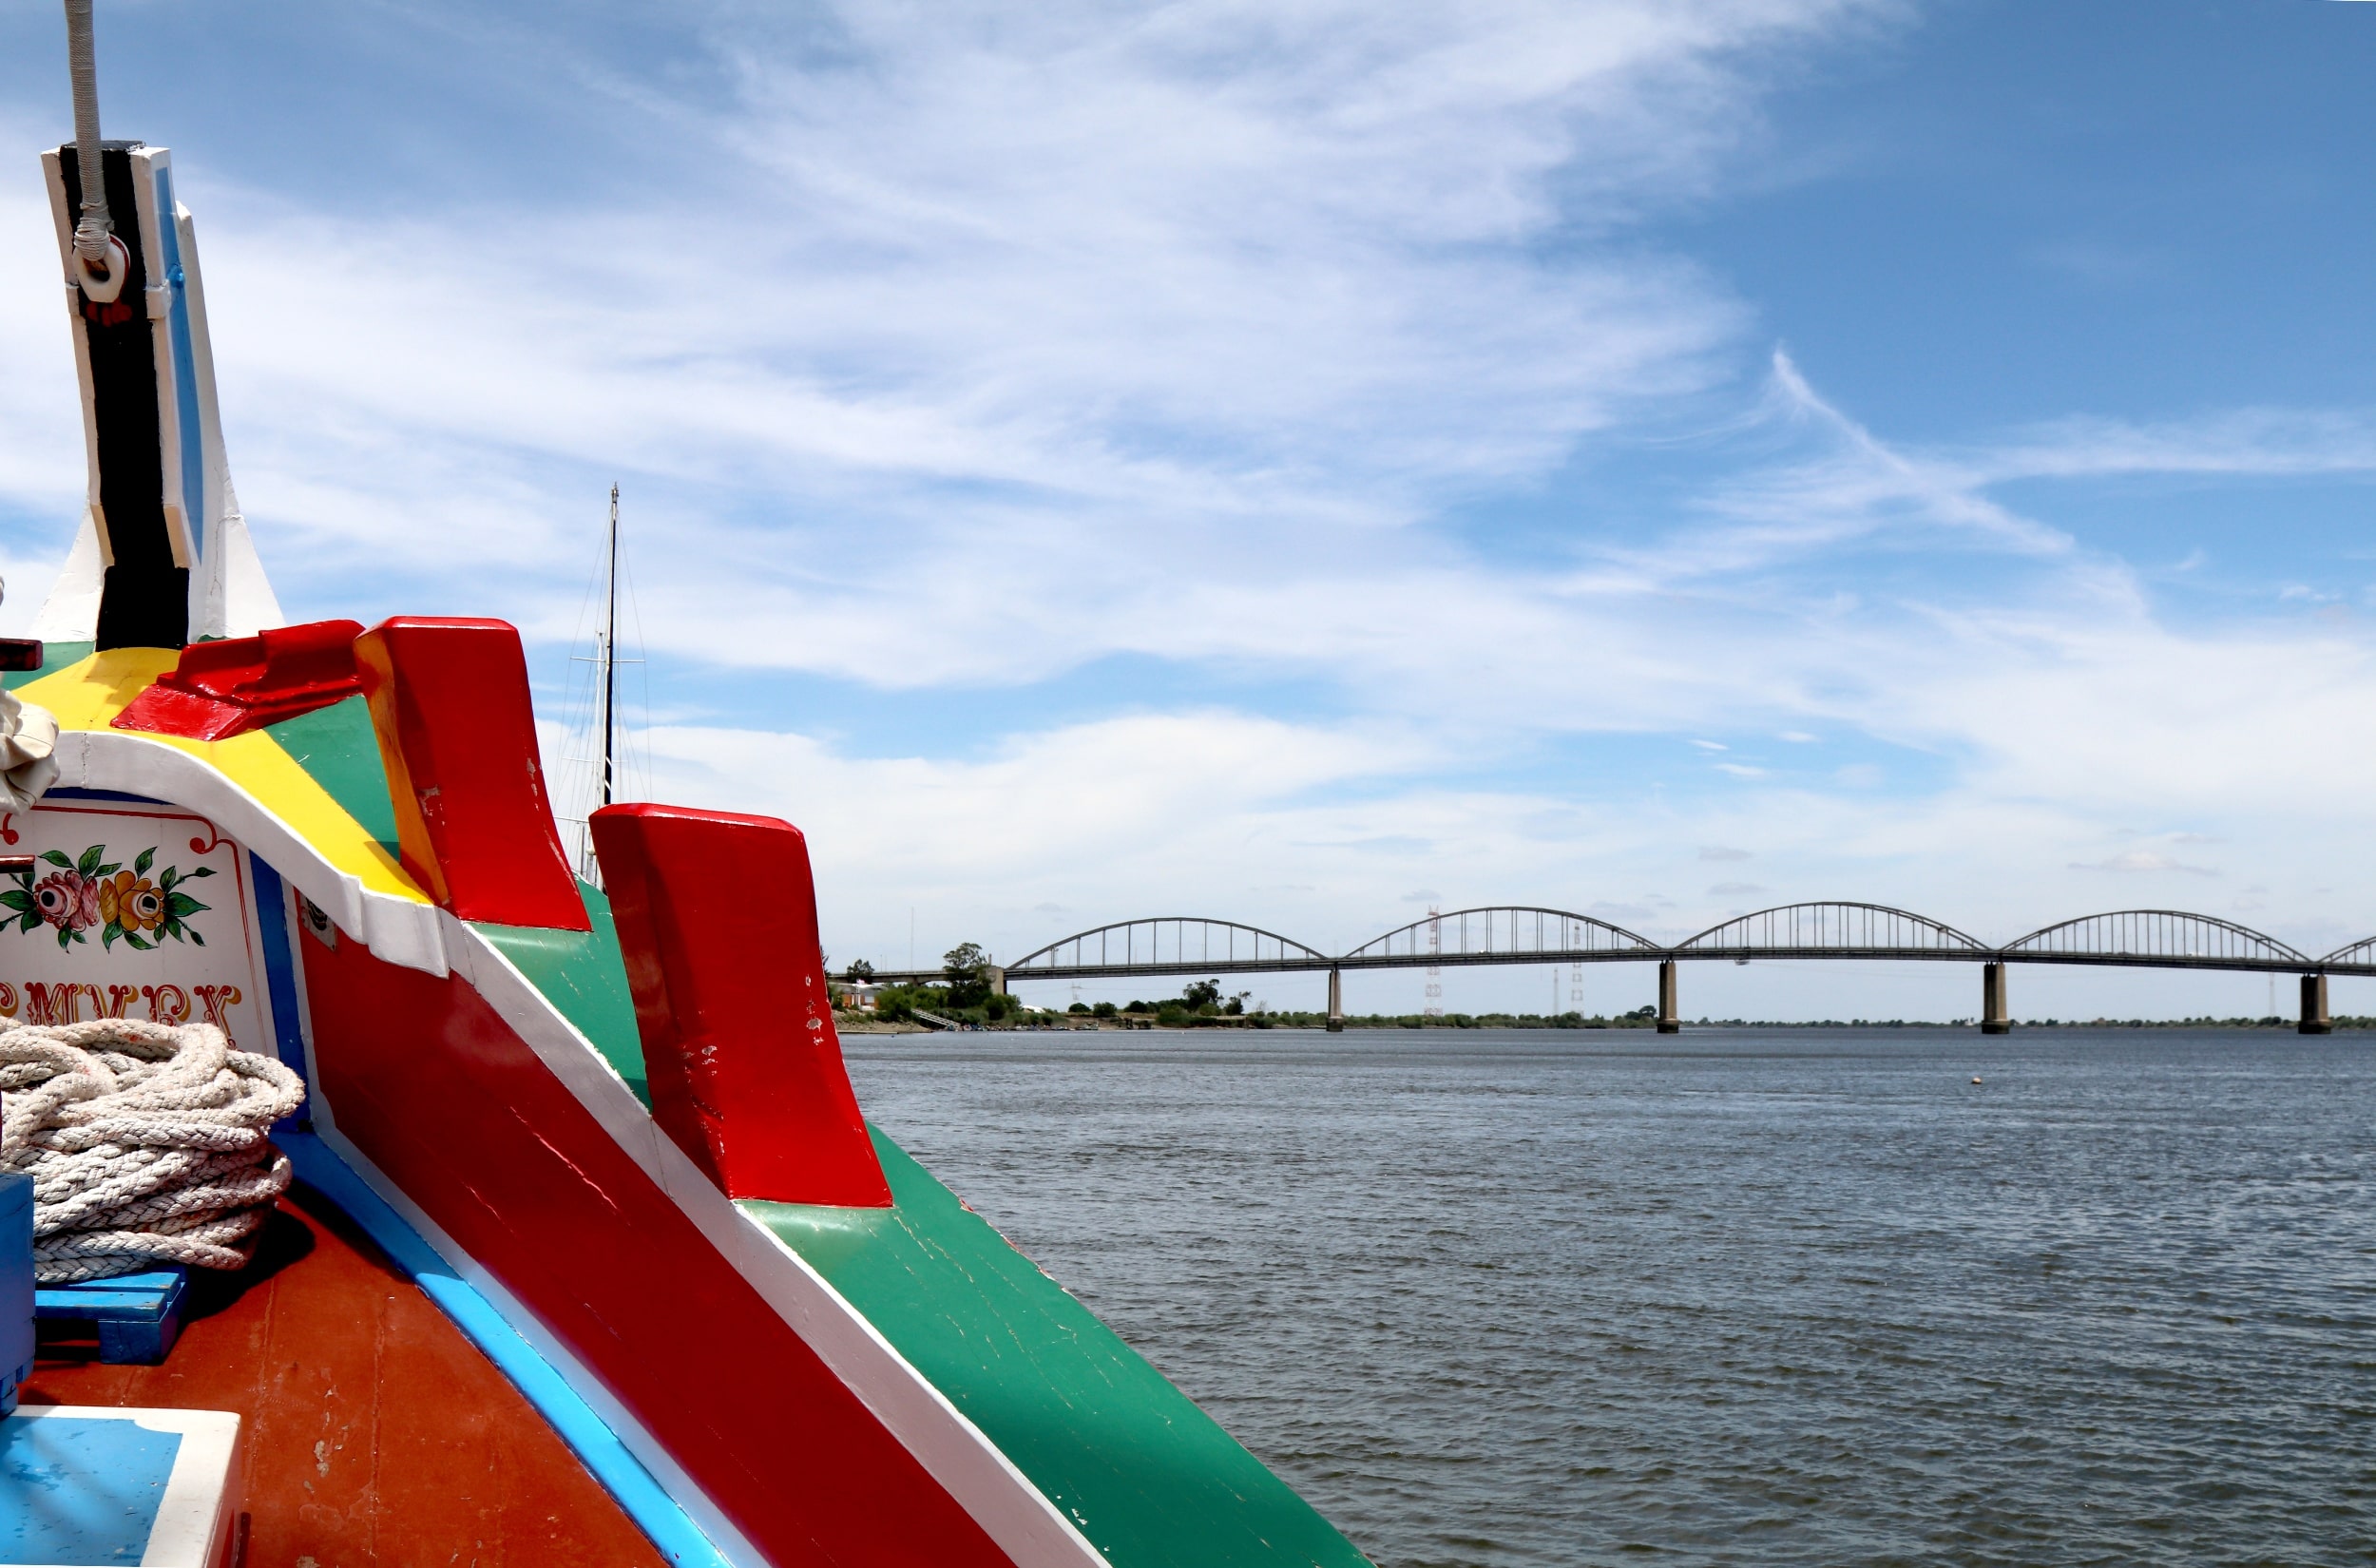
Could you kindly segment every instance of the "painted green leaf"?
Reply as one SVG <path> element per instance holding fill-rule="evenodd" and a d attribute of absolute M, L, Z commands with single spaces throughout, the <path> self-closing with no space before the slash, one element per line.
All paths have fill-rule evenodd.
<path fill-rule="evenodd" d="M 205 945 L 203 937 L 195 927 L 177 927 L 177 931 L 186 931 L 189 941 L 193 944 L 201 947 Z"/>
<path fill-rule="evenodd" d="M 183 880 L 191 880 L 215 874 L 212 868 L 201 866 L 187 873 Z"/>
<path fill-rule="evenodd" d="M 169 891 L 180 878 L 180 873 L 176 868 L 167 867 L 162 873 L 159 880 L 160 890 Z"/>
<path fill-rule="evenodd" d="M 123 927 L 117 922 L 108 922 L 103 932 L 103 948 L 111 949 L 115 941 L 125 934 Z"/>
<path fill-rule="evenodd" d="M 133 947 L 142 950 L 149 950 L 156 945 L 145 939 L 136 932 L 126 931 L 125 936 L 126 942 Z"/>
<path fill-rule="evenodd" d="M 210 907 L 184 893 L 175 892 L 166 896 L 165 905 L 168 915 L 177 920 L 183 919 L 196 912 L 207 910 Z"/>
<path fill-rule="evenodd" d="M 95 875 L 105 853 L 105 844 L 98 844 L 90 847 L 84 852 L 76 866 L 76 870 L 86 879 Z"/>
<path fill-rule="evenodd" d="M 42 859 L 61 867 L 72 869 L 74 863 L 60 851 L 54 850 L 42 852 Z"/>
<path fill-rule="evenodd" d="M 137 875 L 145 875 L 154 862 L 155 851 L 154 846 L 141 851 L 136 857 L 132 868 Z"/>
<path fill-rule="evenodd" d="M 41 923 L 41 919 L 37 912 L 27 912 L 22 916 L 19 924 L 21 932 L 29 932 L 38 927 Z"/>
<path fill-rule="evenodd" d="M 107 863 L 98 867 L 92 875 L 104 877 L 113 873 L 121 869 L 121 863 Z"/>
<path fill-rule="evenodd" d="M 58 928 L 58 944 L 62 950 L 67 948 L 75 934 L 70 927 L 62 927 Z"/>
<path fill-rule="evenodd" d="M 31 913 L 34 908 L 29 890 L 19 888 L 0 890 L 0 908 L 10 908 L 21 913 Z"/>

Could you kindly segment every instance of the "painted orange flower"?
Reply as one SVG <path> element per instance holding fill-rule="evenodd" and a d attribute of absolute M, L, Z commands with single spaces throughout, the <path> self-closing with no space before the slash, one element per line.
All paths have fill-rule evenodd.
<path fill-rule="evenodd" d="M 98 913 L 102 923 L 118 925 L 123 930 L 145 932 L 155 929 L 164 917 L 164 897 L 152 882 L 126 870 L 98 882 Z"/>

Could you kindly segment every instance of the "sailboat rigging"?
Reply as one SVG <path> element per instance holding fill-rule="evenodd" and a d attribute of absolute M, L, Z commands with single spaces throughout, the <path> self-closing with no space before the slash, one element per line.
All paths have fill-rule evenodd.
<path fill-rule="evenodd" d="M 570 758 L 591 766 L 590 781 L 583 787 L 592 798 L 584 813 L 568 819 L 578 832 L 578 870 L 583 879 L 600 886 L 600 870 L 586 819 L 592 812 L 614 804 L 625 784 L 618 740 L 618 666 L 642 660 L 621 659 L 616 651 L 620 587 L 620 487 L 615 481 L 610 489 L 602 581 L 601 619 L 590 656 L 572 654 L 572 661 L 592 663 L 590 755 Z"/>

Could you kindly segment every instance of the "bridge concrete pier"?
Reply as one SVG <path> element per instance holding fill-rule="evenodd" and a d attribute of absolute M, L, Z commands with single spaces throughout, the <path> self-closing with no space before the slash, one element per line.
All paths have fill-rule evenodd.
<path fill-rule="evenodd" d="M 1344 1021 L 1340 970 L 1332 968 L 1328 971 L 1328 1015 L 1326 1026 L 1327 1032 L 1343 1032 Z"/>
<path fill-rule="evenodd" d="M 1678 1013 L 1677 962 L 1671 958 L 1660 961 L 1658 971 L 1657 1032 L 1663 1034 L 1678 1034 L 1681 1026 Z"/>
<path fill-rule="evenodd" d="M 2004 965 L 2000 962 L 1987 962 L 1983 966 L 1983 1008 L 1981 1029 L 1984 1035 L 2008 1035 L 2012 1026 L 2009 1018 Z"/>
<path fill-rule="evenodd" d="M 2306 1035 L 2324 1035 L 2331 1032 L 2332 1024 L 2328 1007 L 2327 977 L 2323 972 L 2305 975 L 2301 978 L 2299 1033 Z"/>

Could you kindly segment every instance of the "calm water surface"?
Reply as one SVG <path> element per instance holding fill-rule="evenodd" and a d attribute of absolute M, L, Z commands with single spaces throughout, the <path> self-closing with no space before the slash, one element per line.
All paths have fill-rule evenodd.
<path fill-rule="evenodd" d="M 2376 1250 L 2371 1250 L 2376 1042 L 2257 1033 L 1709 1032 L 1664 1041 L 1638 1032 L 853 1037 L 846 1047 L 867 1110 L 1386 1565 L 1561 1565 L 1657 1558 L 1706 1564 L 2341 1563 L 2376 1561 Z"/>

